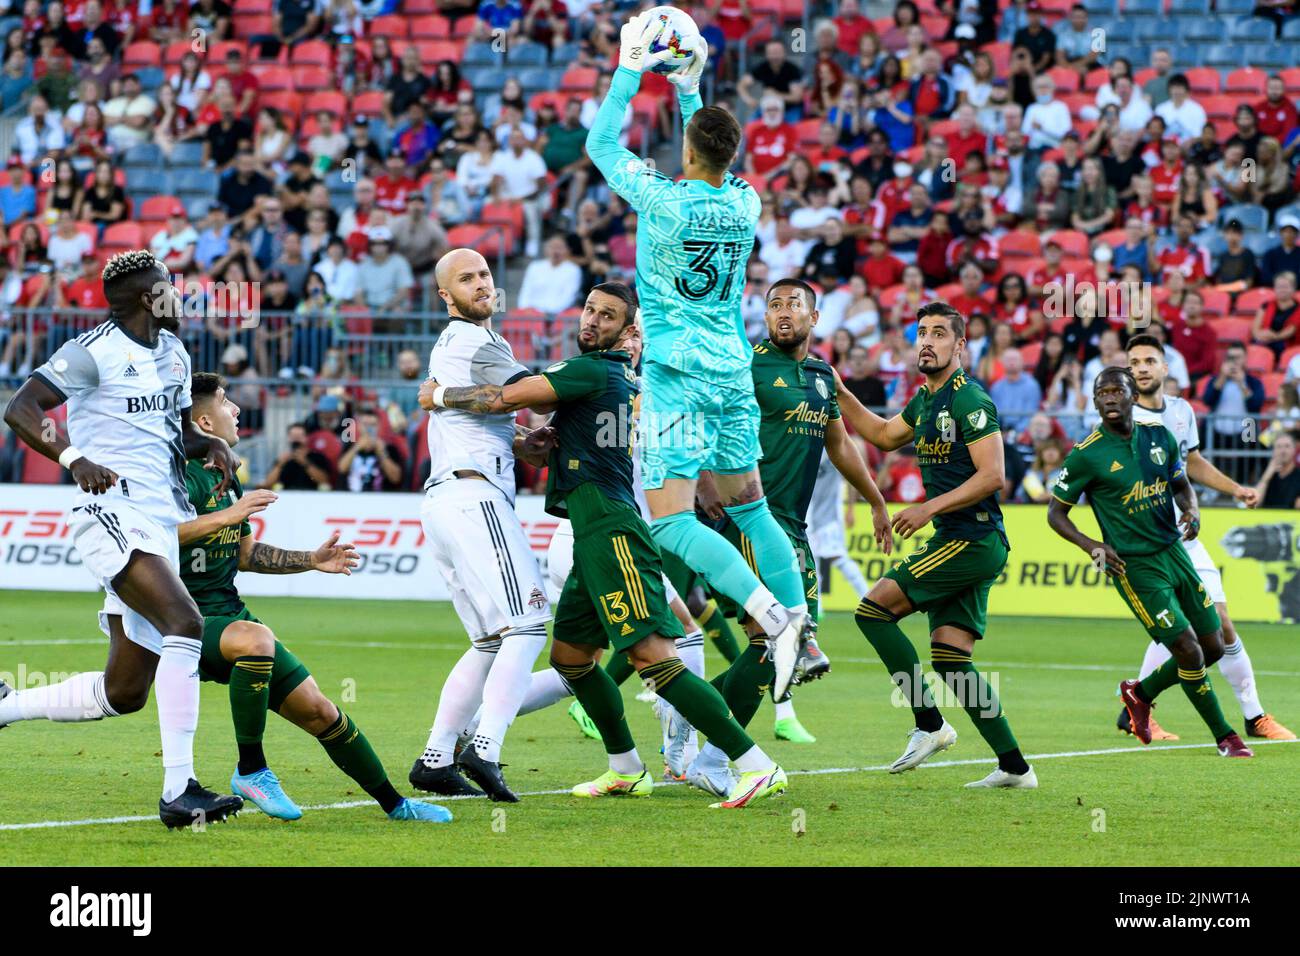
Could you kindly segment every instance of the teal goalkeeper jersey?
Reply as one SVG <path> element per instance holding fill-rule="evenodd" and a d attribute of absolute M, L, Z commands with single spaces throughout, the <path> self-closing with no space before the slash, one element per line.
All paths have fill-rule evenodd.
<path fill-rule="evenodd" d="M 611 186 L 638 214 L 636 245 L 636 284 L 644 321 L 646 361 L 671 367 L 714 384 L 738 388 L 752 387 L 749 370 L 753 351 L 745 335 L 741 306 L 746 264 L 752 249 L 762 201 L 746 182 L 728 173 L 720 188 L 699 180 L 674 181 L 618 143 L 625 110 L 641 84 L 639 73 L 619 67 L 587 137 L 587 154 Z M 702 103 L 698 94 L 678 97 L 684 126 Z"/>

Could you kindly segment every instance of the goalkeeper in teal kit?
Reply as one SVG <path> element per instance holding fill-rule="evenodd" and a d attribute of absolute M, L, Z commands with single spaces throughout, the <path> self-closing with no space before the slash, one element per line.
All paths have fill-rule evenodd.
<path fill-rule="evenodd" d="M 779 699 L 791 681 L 808 612 L 803 584 L 790 542 L 767 508 L 758 474 L 760 417 L 750 372 L 752 349 L 746 338 L 740 309 L 746 264 L 752 249 L 761 200 L 748 184 L 729 173 L 741 139 L 741 126 L 726 109 L 703 106 L 698 91 L 708 47 L 701 38 L 687 67 L 667 77 L 676 88 L 684 128 L 681 181 L 675 181 L 619 145 L 618 138 L 629 101 L 639 90 L 642 70 L 674 54 L 651 52 L 663 23 L 638 14 L 622 27 L 619 66 L 586 140 L 587 153 L 608 183 L 638 214 L 636 286 L 640 298 L 645 337 L 643 397 L 637 440 L 642 444 L 642 480 L 652 517 L 651 533 L 659 547 L 673 553 L 761 624 L 772 646 L 776 674 L 773 691 Z M 701 471 L 713 472 L 723 508 L 751 544 L 761 582 L 734 545 L 695 518 L 696 483 Z"/>

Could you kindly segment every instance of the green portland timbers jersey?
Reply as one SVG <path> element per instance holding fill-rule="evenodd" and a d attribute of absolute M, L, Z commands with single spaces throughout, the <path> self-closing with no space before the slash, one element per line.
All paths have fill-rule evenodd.
<path fill-rule="evenodd" d="M 184 584 L 204 616 L 237 614 L 244 606 L 234 583 L 238 569 L 240 552 L 240 539 L 252 531 L 246 519 L 238 525 L 217 530 L 204 539 L 181 546 L 181 576 Z M 236 480 L 232 485 L 232 489 L 218 499 L 213 491 L 221 480 L 220 472 L 204 468 L 201 461 L 189 460 L 186 464 L 186 486 L 189 499 L 199 516 L 225 510 L 243 493 Z"/>
<path fill-rule="evenodd" d="M 901 417 L 914 432 L 914 441 L 927 499 L 933 499 L 960 486 L 974 475 L 976 470 L 969 452 L 969 446 L 990 438 L 1000 439 L 1000 428 L 995 405 L 984 389 L 959 369 L 932 395 L 924 384 L 902 411 Z M 971 505 L 936 516 L 932 521 L 937 532 L 949 539 L 976 540 L 996 531 L 1006 543 L 1002 514 L 995 495 L 991 495 Z"/>
<path fill-rule="evenodd" d="M 761 482 L 771 513 L 803 526 L 813 492 L 828 424 L 841 417 L 833 372 L 828 364 L 812 355 L 798 362 L 767 339 L 753 347 L 751 371 L 757 403 L 760 408 Z"/>
<path fill-rule="evenodd" d="M 1159 422 L 1135 422 L 1132 434 L 1128 439 L 1109 430 L 1104 424 L 1072 448 L 1052 489 L 1053 496 L 1073 506 L 1086 491 L 1104 538 L 1120 555 L 1152 555 L 1163 551 L 1180 539 L 1170 484 L 1185 474 L 1176 437 Z"/>
<path fill-rule="evenodd" d="M 543 374 L 559 398 L 559 407 L 550 424 L 555 429 L 557 444 L 549 456 L 545 511 L 559 517 L 570 517 L 568 495 L 585 483 L 592 483 L 609 499 L 637 508 L 633 482 L 632 448 L 635 434 L 635 400 L 640 388 L 627 352 L 606 350 L 586 353 L 551 366 Z"/>

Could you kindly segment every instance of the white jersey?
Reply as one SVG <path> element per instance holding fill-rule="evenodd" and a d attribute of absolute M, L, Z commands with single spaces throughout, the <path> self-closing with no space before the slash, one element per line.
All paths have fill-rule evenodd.
<path fill-rule="evenodd" d="M 179 338 L 163 330 L 154 345 L 135 339 L 112 319 L 65 343 L 33 374 L 67 401 L 69 439 L 91 462 L 114 471 L 121 479 L 102 496 L 78 490 L 74 508 L 95 504 L 111 507 L 117 498 L 167 528 L 196 517 L 185 487 L 181 412 L 191 406 L 191 368 L 189 356 Z"/>
<path fill-rule="evenodd" d="M 1179 397 L 1164 396 L 1164 406 L 1160 410 L 1148 409 L 1136 403 L 1133 407 L 1134 422 L 1147 423 L 1160 423 L 1175 436 L 1179 447 L 1180 461 L 1185 463 L 1189 454 L 1199 449 L 1199 435 L 1195 412 L 1189 402 Z M 1182 516 L 1175 501 L 1176 519 Z"/>
<path fill-rule="evenodd" d="M 844 478 L 831 461 L 828 454 L 823 450 L 806 519 L 809 529 L 819 529 L 825 527 L 839 527 L 842 522 L 842 506 L 844 495 Z"/>
<path fill-rule="evenodd" d="M 515 497 L 515 483 L 513 445 L 515 430 L 514 413 L 483 415 L 455 409 L 441 409 L 429 415 L 428 436 L 431 469 L 426 489 L 449 478 L 458 470 L 476 470 L 503 492 L 513 504 Z M 439 337 L 430 354 L 429 375 L 441 385 L 459 387 L 490 384 L 501 386 L 532 373 L 516 360 L 507 341 L 486 327 L 466 320 L 453 318 Z"/>

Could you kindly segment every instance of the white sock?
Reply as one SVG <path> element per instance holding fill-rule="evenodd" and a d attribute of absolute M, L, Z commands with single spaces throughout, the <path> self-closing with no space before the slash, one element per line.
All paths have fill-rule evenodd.
<path fill-rule="evenodd" d="M 689 766 L 691 762 L 695 760 L 700 751 L 698 734 L 693 726 L 684 747 L 684 761 L 685 765 Z"/>
<path fill-rule="evenodd" d="M 437 711 L 422 760 L 427 767 L 434 768 L 451 765 L 454 758 L 454 747 L 459 734 L 474 716 L 482 699 L 484 684 L 501 642 L 495 638 L 488 641 L 476 642 L 462 655 L 446 678 L 439 699 Z"/>
<path fill-rule="evenodd" d="M 698 629 L 680 638 L 676 639 L 675 643 L 678 656 L 689 671 L 699 677 L 703 678 L 705 673 L 704 637 L 702 630 Z"/>
<path fill-rule="evenodd" d="M 197 728 L 200 700 L 198 665 L 201 651 L 201 641 L 178 635 L 163 636 L 162 649 L 155 673 L 155 692 L 160 724 L 164 773 L 163 800 L 170 801 L 181 795 L 195 776 L 193 757 L 193 740 Z"/>
<path fill-rule="evenodd" d="M 1257 693 L 1252 663 L 1240 638 L 1233 643 L 1226 645 L 1224 656 L 1219 660 L 1218 665 L 1221 673 L 1231 686 L 1238 700 L 1244 717 L 1249 720 L 1262 716 L 1264 711 Z"/>
<path fill-rule="evenodd" d="M 796 717 L 792 699 L 788 699 L 781 701 L 775 703 L 775 719 L 779 721 L 785 719 Z"/>
<path fill-rule="evenodd" d="M 870 590 L 870 586 L 858 563 L 846 555 L 834 559 L 833 566 L 839 570 L 855 593 L 859 595 L 865 595 Z"/>
<path fill-rule="evenodd" d="M 1143 680 L 1164 663 L 1171 658 L 1171 654 L 1165 646 L 1154 641 L 1149 641 L 1139 673 L 1138 679 Z"/>
<path fill-rule="evenodd" d="M 108 703 L 104 685 L 104 672 L 83 672 L 57 684 L 23 690 L 15 690 L 0 703 L 0 727 L 20 720 L 45 719 L 58 722 L 79 722 L 99 720 L 107 716 L 119 716 Z"/>
<path fill-rule="evenodd" d="M 698 767 L 704 770 L 724 769 L 728 763 L 728 756 L 711 742 L 707 742 L 700 750 L 696 763 Z"/>
<path fill-rule="evenodd" d="M 542 670 L 531 672 L 528 690 L 518 710 L 519 715 L 530 713 L 543 709 L 573 695 L 573 691 L 565 679 L 552 666 Z"/>
<path fill-rule="evenodd" d="M 736 768 L 742 772 L 760 772 L 768 770 L 774 766 L 774 762 L 756 744 L 735 760 Z"/>
<path fill-rule="evenodd" d="M 789 614 L 766 587 L 760 585 L 744 603 L 744 608 L 748 615 L 758 623 L 769 637 L 775 637 L 782 633 L 789 624 Z"/>
<path fill-rule="evenodd" d="M 630 775 L 640 774 L 645 768 L 635 748 L 625 753 L 608 755 L 610 769 L 619 774 Z"/>
<path fill-rule="evenodd" d="M 483 713 L 475 740 L 475 748 L 482 759 L 499 763 L 501 743 L 510 724 L 516 716 L 530 688 L 533 667 L 546 642 L 547 635 L 544 625 L 538 625 L 510 632 L 502 636 L 501 645 L 482 688 Z"/>

